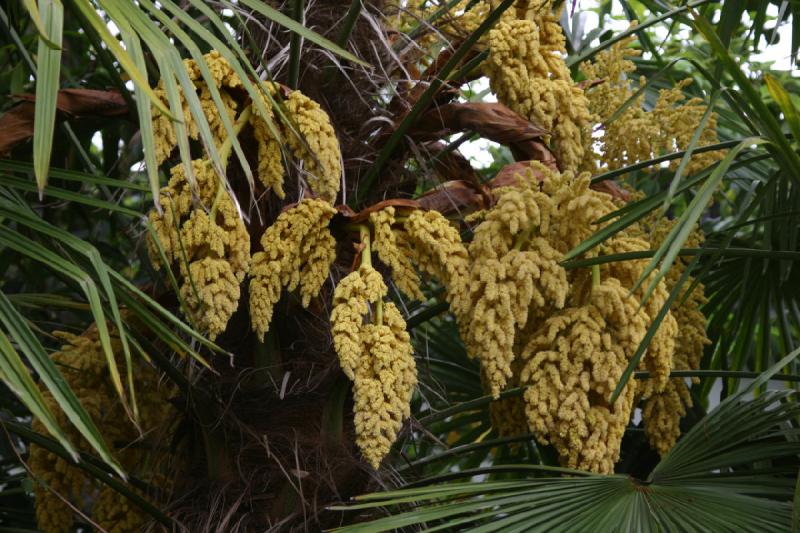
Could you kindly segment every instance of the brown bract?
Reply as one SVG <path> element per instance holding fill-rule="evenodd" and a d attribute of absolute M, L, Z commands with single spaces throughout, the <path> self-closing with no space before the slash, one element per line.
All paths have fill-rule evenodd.
<path fill-rule="evenodd" d="M 74 88 L 60 90 L 57 97 L 56 108 L 58 112 L 57 119 L 84 117 L 88 116 L 99 117 L 118 117 L 127 115 L 129 111 L 127 103 L 120 93 L 113 91 L 106 91 Z M 15 145 L 33 137 L 34 125 L 35 95 L 31 94 L 21 94 L 14 97 L 22 102 L 12 108 L 0 117 L 0 154 L 6 153 Z"/>

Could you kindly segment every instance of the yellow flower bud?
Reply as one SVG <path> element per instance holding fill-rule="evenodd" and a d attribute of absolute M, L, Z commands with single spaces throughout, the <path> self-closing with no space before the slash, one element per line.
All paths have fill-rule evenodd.
<path fill-rule="evenodd" d="M 422 300 L 424 296 L 419 286 L 420 282 L 419 277 L 413 266 L 407 249 L 398 246 L 398 240 L 392 227 L 395 222 L 395 210 L 391 206 L 370 214 L 370 221 L 374 230 L 374 238 L 371 244 L 381 261 L 392 269 L 392 279 L 399 289 L 411 299 Z"/>
<path fill-rule="evenodd" d="M 327 226 L 336 211 L 329 203 L 321 200 L 307 199 L 279 215 L 275 221 L 263 234 L 261 240 L 263 251 L 254 254 L 250 274 L 252 278 L 250 284 L 250 310 L 253 329 L 261 339 L 270 327 L 274 306 L 280 298 L 282 287 L 293 291 L 299 286 L 304 306 L 309 304 L 311 297 L 316 296 L 325 280 L 335 256 L 335 242 Z"/>

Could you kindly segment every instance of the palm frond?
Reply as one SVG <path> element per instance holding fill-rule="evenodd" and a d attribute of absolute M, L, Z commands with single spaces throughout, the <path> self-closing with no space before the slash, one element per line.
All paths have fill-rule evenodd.
<path fill-rule="evenodd" d="M 535 530 L 572 531 L 590 529 L 595 531 L 734 530 L 787 529 L 792 521 L 794 491 L 800 448 L 797 423 L 800 408 L 793 390 L 772 391 L 749 398 L 754 391 L 800 354 L 799 349 L 784 358 L 743 391 L 729 397 L 691 429 L 658 464 L 646 479 L 640 480 L 625 475 L 586 475 L 573 477 L 576 472 L 557 468 L 546 469 L 562 476 L 542 475 L 540 468 L 532 472 L 511 465 L 507 466 L 516 478 L 510 481 L 479 480 L 472 471 L 454 475 L 473 480 L 454 483 L 433 484 L 433 480 L 419 483 L 413 488 L 405 488 L 357 497 L 351 505 L 336 506 L 331 509 L 369 516 L 379 509 L 389 509 L 389 516 L 367 520 L 335 530 L 345 532 L 370 531 L 389 531 L 409 526 L 420 526 L 426 531 L 528 531 Z"/>

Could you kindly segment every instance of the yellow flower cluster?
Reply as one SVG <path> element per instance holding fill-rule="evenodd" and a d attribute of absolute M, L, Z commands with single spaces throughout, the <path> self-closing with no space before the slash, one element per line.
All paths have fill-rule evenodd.
<path fill-rule="evenodd" d="M 415 363 L 409 335 L 402 315 L 393 303 L 383 301 L 388 290 L 380 274 L 370 266 L 370 250 L 367 243 L 360 268 L 342 279 L 335 289 L 331 317 L 333 339 L 342 370 L 354 383 L 354 420 L 357 444 L 365 458 L 376 469 L 390 449 L 405 418 L 409 417 L 411 397 L 417 381 Z M 372 320 L 365 323 L 365 318 L 370 311 L 370 305 L 374 307 Z"/>
<path fill-rule="evenodd" d="M 263 85 L 268 94 L 259 95 L 268 116 L 264 116 L 261 106 L 254 106 L 247 121 L 251 127 L 258 146 L 258 162 L 257 175 L 266 188 L 273 191 L 280 199 L 284 197 L 283 138 L 296 158 L 304 162 L 307 182 L 316 195 L 333 203 L 339 190 L 342 170 L 339 145 L 328 115 L 320 108 L 319 104 L 298 91 L 292 91 L 284 103 L 283 122 L 276 121 L 271 102 L 281 98 L 280 86 L 270 82 Z M 231 90 L 242 90 L 242 81 L 227 61 L 216 49 L 203 56 L 225 109 L 232 123 L 240 106 Z M 184 66 L 194 86 L 204 115 L 209 125 L 216 146 L 220 147 L 228 136 L 219 111 L 197 63 L 192 60 L 184 60 Z M 153 124 L 156 147 L 156 158 L 159 165 L 170 156 L 178 141 L 175 128 L 170 118 L 156 111 Z M 185 95 L 181 91 L 180 102 L 188 137 L 194 140 L 199 140 L 199 129 L 191 114 Z M 162 80 L 155 91 L 165 102 L 167 93 Z"/>
<path fill-rule="evenodd" d="M 508 10 L 489 33 L 487 41 L 489 56 L 483 67 L 490 80 L 491 87 L 500 101 L 519 114 L 550 131 L 554 151 L 562 169 L 576 171 L 584 157 L 583 139 L 590 120 L 587 100 L 581 88 L 572 82 L 570 73 L 563 59 L 566 53 L 563 34 L 551 2 L 545 0 L 524 5 L 520 4 L 516 10 Z"/>
<path fill-rule="evenodd" d="M 215 50 L 203 56 L 227 113 L 232 123 L 239 105 L 235 99 L 228 90 L 241 87 L 241 81 L 228 62 Z M 212 98 L 211 93 L 202 75 L 199 67 L 195 61 L 187 59 L 183 63 L 188 76 L 195 88 L 201 108 L 214 138 L 215 145 L 219 146 L 227 136 L 220 113 Z M 171 119 L 154 108 L 153 128 L 155 140 L 156 160 L 160 164 L 170 156 L 178 141 L 176 132 Z M 199 129 L 191 114 L 188 102 L 184 94 L 180 91 L 180 103 L 187 134 L 191 139 L 199 140 Z M 164 103 L 168 101 L 166 88 L 162 79 L 154 91 Z"/>
<path fill-rule="evenodd" d="M 440 212 L 416 210 L 410 213 L 405 222 L 402 230 L 395 234 L 401 250 L 407 251 L 417 268 L 440 282 L 446 289 L 446 297 L 451 310 L 461 323 L 465 320 L 469 307 L 469 288 L 468 284 L 469 256 L 466 248 L 462 242 L 459 231 Z"/>
<path fill-rule="evenodd" d="M 574 83 L 564 59 L 566 55 L 565 40 L 559 21 L 560 11 L 564 6 L 554 7 L 552 0 L 518 1 L 514 7 L 505 11 L 492 29 L 480 41 L 490 54 L 481 66 L 500 102 L 527 119 L 550 131 L 549 140 L 561 168 L 565 170 L 577 170 L 584 157 L 584 144 L 590 139 L 588 102 L 580 86 Z M 464 37 L 475 31 L 499 3 L 494 0 L 469 1 L 463 0 L 454 4 L 428 5 L 422 16 L 438 13 L 438 18 L 433 23 L 440 34 Z M 428 48 L 428 40 L 421 45 Z"/>
<path fill-rule="evenodd" d="M 175 416 L 174 408 L 166 401 L 170 392 L 160 385 L 158 376 L 149 366 L 135 365 L 134 383 L 138 392 L 137 404 L 139 408 L 141 433 L 128 420 L 109 377 L 104 353 L 94 326 L 80 336 L 59 332 L 53 333 L 66 343 L 52 357 L 64 376 L 66 381 L 109 444 L 113 443 L 117 458 L 124 469 L 142 479 L 161 482 L 162 460 L 152 450 L 165 449 L 164 439 Z M 70 531 L 73 526 L 73 511 L 59 496 L 63 497 L 108 531 L 131 532 L 140 531 L 149 520 L 147 515 L 123 496 L 93 480 L 71 463 L 36 445 L 31 445 L 29 466 L 36 479 L 41 482 L 34 487 L 36 502 L 36 515 L 39 528 L 46 533 Z M 81 451 L 91 452 L 91 446 L 69 422 L 67 417 L 49 392 L 42 390 L 45 400 L 60 427 L 73 444 Z M 32 425 L 35 431 L 46 434 L 48 430 L 35 418 Z M 112 347 L 117 354 L 121 349 L 119 339 L 112 335 Z M 138 470 L 147 461 L 147 472 Z M 128 446 L 136 441 L 137 446 Z"/>
<path fill-rule="evenodd" d="M 340 281 L 335 290 L 333 300 L 333 309 L 331 316 L 332 331 L 334 346 L 339 358 L 340 366 L 349 379 L 355 379 L 355 371 L 358 367 L 363 352 L 361 334 L 364 318 L 369 312 L 369 306 L 381 300 L 387 289 L 382 277 L 375 269 L 368 265 L 364 264 L 357 270 L 352 272 Z"/>
<path fill-rule="evenodd" d="M 279 215 L 275 222 L 263 233 L 261 240 L 262 251 L 253 255 L 250 288 L 250 313 L 252 326 L 261 339 L 269 329 L 275 304 L 279 301 L 283 286 L 292 291 L 299 287 L 303 306 L 307 307 L 313 297 L 317 295 L 329 273 L 330 265 L 334 262 L 336 251 L 336 242 L 327 226 L 336 211 L 326 200 L 306 199 Z"/>
<path fill-rule="evenodd" d="M 331 318 L 333 341 L 343 372 L 354 381 L 355 425 L 358 444 L 365 458 L 376 468 L 395 440 L 403 421 L 409 414 L 409 406 L 417 378 L 410 339 L 405 322 L 396 306 L 384 301 L 388 291 L 382 277 L 372 266 L 371 253 L 375 251 L 382 262 L 391 268 L 394 281 L 405 294 L 413 298 L 423 298 L 416 268 L 438 280 L 447 290 L 447 299 L 456 316 L 465 317 L 469 303 L 468 273 L 469 269 L 469 256 L 458 231 L 446 218 L 436 211 L 415 210 L 397 217 L 395 208 L 390 206 L 370 214 L 369 225 L 362 228 L 360 267 L 340 281 L 335 290 Z"/>
<path fill-rule="evenodd" d="M 673 313 L 669 312 L 664 317 L 650 342 L 646 355 L 640 363 L 640 369 L 650 372 L 651 378 L 639 384 L 637 393 L 645 399 L 653 394 L 662 392 L 667 385 L 669 374 L 672 367 L 678 332 L 678 324 Z M 642 259 L 610 263 L 601 267 L 601 277 L 610 276 L 619 280 L 625 288 L 631 290 L 642 275 L 649 259 Z M 651 248 L 648 241 L 632 234 L 641 228 L 634 226 L 621 235 L 616 236 L 602 244 L 599 251 L 603 255 L 609 255 L 647 251 Z M 648 328 L 667 301 L 670 287 L 663 281 L 656 285 L 651 295 L 644 303 L 642 309 L 648 318 Z M 651 273 L 633 295 L 642 301 L 646 288 L 657 274 Z"/>
<path fill-rule="evenodd" d="M 413 265 L 406 241 L 398 238 L 392 227 L 396 222 L 395 208 L 390 206 L 370 214 L 370 223 L 374 231 L 373 247 L 381 261 L 392 269 L 392 279 L 400 291 L 411 299 L 422 300 L 424 297 L 420 288 L 420 279 Z"/>
<path fill-rule="evenodd" d="M 320 197 L 330 202 L 334 202 L 340 188 L 342 173 L 340 148 L 328 115 L 321 108 L 319 104 L 298 91 L 293 91 L 285 101 L 288 117 L 304 140 L 299 139 L 297 135 L 287 133 L 286 137 L 288 145 L 296 158 L 304 162 L 306 180 L 313 191 Z"/>
<path fill-rule="evenodd" d="M 644 398 L 642 404 L 642 413 L 645 431 L 651 446 L 662 455 L 666 454 L 674 445 L 680 435 L 680 420 L 686 413 L 686 409 L 693 405 L 688 386 L 684 378 L 673 378 L 668 380 L 664 389 Z M 686 299 L 682 293 L 675 301 L 670 311 L 675 320 L 677 331 L 674 341 L 675 347 L 672 357 L 672 369 L 677 370 L 695 370 L 699 368 L 705 345 L 710 343 L 706 333 L 706 319 L 700 308 L 706 303 L 703 285 L 699 283 Z M 652 226 L 650 235 L 652 247 L 657 248 L 674 225 L 674 221 L 667 221 L 655 219 L 649 221 Z M 666 286 L 670 292 L 683 274 L 687 264 L 683 258 L 678 258 L 666 277 Z M 702 244 L 702 233 L 696 227 L 687 240 L 686 247 L 697 248 Z M 692 286 L 695 281 L 692 276 L 688 276 L 682 290 Z"/>
<path fill-rule="evenodd" d="M 595 221 L 619 209 L 612 196 L 591 189 L 588 174 L 558 173 L 536 162 L 525 175 L 518 175 L 516 184 L 493 190 L 494 205 L 485 212 L 469 247 L 468 302 L 462 334 L 469 355 L 480 359 L 483 385 L 495 398 L 510 385 L 527 387 L 524 399 L 526 416 L 521 420 L 520 402 L 507 399 L 492 404 L 492 420 L 502 435 L 520 432 L 524 423 L 544 442 L 553 443 L 567 466 L 610 473 L 619 455 L 620 442 L 636 400 L 661 395 L 669 388 L 669 373 L 675 365 L 676 343 L 679 333 L 675 316 L 667 312 L 638 367 L 651 373 L 651 379 L 641 385 L 631 380 L 613 407 L 608 404 L 616 384 L 669 295 L 668 285 L 661 280 L 643 306 L 644 287 L 630 293 L 643 273 L 647 260 L 612 262 L 595 267 L 595 273 L 582 269 L 567 271 L 560 264 L 563 255 L 601 228 Z M 594 253 L 607 255 L 651 249 L 642 228 L 636 223 L 601 245 Z"/>
<path fill-rule="evenodd" d="M 627 291 L 613 277 L 593 289 L 589 303 L 580 307 L 572 307 L 556 313 L 546 320 L 521 353 L 526 362 L 520 380 L 529 386 L 525 393 L 526 409 L 529 425 L 542 441 L 551 443 L 557 450 L 565 466 L 605 473 L 613 472 L 614 463 L 618 460 L 621 441 L 633 407 L 635 383 L 629 382 L 614 405 L 609 404 L 610 397 L 628 363 L 628 359 L 646 332 L 646 323 L 637 311 L 638 302 L 627 295 Z"/>
<path fill-rule="evenodd" d="M 258 146 L 258 153 L 257 174 L 261 183 L 278 197 L 283 199 L 285 195 L 283 184 L 285 173 L 282 144 L 274 135 L 269 126 L 271 123 L 277 135 L 281 135 L 282 130 L 279 123 L 275 119 L 271 104 L 262 94 L 263 107 L 268 116 L 264 116 L 262 110 L 257 106 L 253 106 L 253 112 L 249 118 L 249 123 L 252 128 L 254 138 Z M 267 84 L 270 95 L 274 99 L 278 94 L 278 87 L 274 84 Z"/>
<path fill-rule="evenodd" d="M 284 101 L 282 122 L 275 121 L 270 99 L 280 99 L 282 92 L 277 84 L 270 83 L 265 85 L 268 93 L 261 96 L 267 116 L 259 105 L 244 109 L 237 125 L 250 124 L 258 147 L 258 175 L 263 184 L 280 198 L 284 197 L 283 182 L 284 174 L 282 136 L 296 157 L 304 161 L 308 184 L 322 200 L 303 202 L 289 214 L 279 217 L 279 224 L 267 231 L 262 239 L 263 252 L 256 254 L 251 289 L 251 307 L 254 328 L 263 339 L 283 285 L 294 291 L 299 282 L 304 307 L 319 292 L 335 255 L 335 241 L 326 227 L 335 210 L 328 204 L 335 199 L 340 186 L 341 166 L 338 142 L 328 117 L 318 104 L 296 90 Z M 185 167 L 179 164 L 172 168 L 170 183 L 160 192 L 161 214 L 154 209 L 148 216 L 157 238 L 147 240 L 150 255 L 156 270 L 161 267 L 161 250 L 170 265 L 177 264 L 183 280 L 180 295 L 193 321 L 213 339 L 224 331 L 239 302 L 241 284 L 250 267 L 250 238 L 235 199 L 228 194 L 208 161 L 199 159 L 192 162 L 192 179 L 187 179 Z M 186 60 L 184 66 L 197 91 L 206 117 L 223 152 L 224 165 L 231 145 L 222 142 L 227 136 L 197 62 Z M 215 85 L 222 95 L 232 120 L 239 106 L 227 90 L 242 88 L 241 79 L 217 51 L 204 55 Z M 173 125 L 167 117 L 160 115 L 154 120 L 159 162 L 167 158 L 177 142 Z M 189 136 L 198 139 L 197 127 L 188 114 L 187 102 L 182 94 Z M 303 228 L 312 231 L 303 236 Z M 295 246 L 282 250 L 287 243 Z"/>
<path fill-rule="evenodd" d="M 213 339 L 224 330 L 228 321 L 237 308 L 240 295 L 239 285 L 248 271 L 250 262 L 250 237 L 233 200 L 222 187 L 213 169 L 205 160 L 193 160 L 192 166 L 197 188 L 197 196 L 193 195 L 182 164 L 172 167 L 169 184 L 161 189 L 160 196 L 163 211 L 160 215 L 155 209 L 150 212 L 149 219 L 158 240 L 148 239 L 148 247 L 153 265 L 157 269 L 161 267 L 160 246 L 169 264 L 177 264 L 183 280 L 180 293 L 193 320 Z"/>
<path fill-rule="evenodd" d="M 362 356 L 355 370 L 353 395 L 354 403 L 356 442 L 367 461 L 376 469 L 389 451 L 405 418 L 410 415 L 410 403 L 417 380 L 416 367 L 409 335 L 406 330 L 406 323 L 394 303 L 383 303 L 383 324 L 364 324 L 361 334 L 363 349 Z"/>
<path fill-rule="evenodd" d="M 591 144 L 600 144 L 599 154 L 587 149 L 583 167 L 588 170 L 595 171 L 599 170 L 597 162 L 611 170 L 651 159 L 659 155 L 687 149 L 694 134 L 699 127 L 707 108 L 700 98 L 686 99 L 682 89 L 692 81 L 685 80 L 668 89 L 661 89 L 655 107 L 648 111 L 644 106 L 644 94 L 638 97 L 615 120 L 608 122 L 613 114 L 634 95 L 630 74 L 635 70 L 635 64 L 628 58 L 637 56 L 641 52 L 629 48 L 632 37 L 621 41 L 596 55 L 593 61 L 581 64 L 581 69 L 589 80 L 603 80 L 585 92 L 595 122 L 602 124 L 601 135 Z M 690 175 L 699 171 L 721 158 L 723 152 L 712 151 L 694 155 L 685 170 Z M 712 112 L 701 131 L 697 147 L 718 143 L 716 132 L 716 114 Z M 681 159 L 670 161 L 670 169 L 677 168 Z M 640 85 L 646 82 L 641 77 Z"/>
<path fill-rule="evenodd" d="M 548 239 L 554 229 L 551 224 L 555 206 L 551 197 L 539 190 L 538 182 L 530 174 L 518 177 L 517 187 L 503 187 L 495 191 L 495 204 L 475 230 L 473 240 L 469 247 L 470 266 L 469 279 L 469 311 L 462 327 L 462 335 L 469 355 L 480 359 L 484 382 L 493 396 L 497 398 L 514 374 L 512 370 L 519 331 L 525 329 L 528 323 L 553 310 L 563 308 L 569 288 L 566 272 L 558 263 L 561 256 Z"/>
<path fill-rule="evenodd" d="M 284 152 L 280 137 L 284 139 L 287 146 L 296 159 L 304 163 L 304 175 L 307 183 L 317 196 L 329 202 L 334 202 L 340 189 L 342 173 L 340 147 L 329 117 L 319 104 L 306 96 L 296 89 L 283 101 L 281 120 L 276 122 L 271 103 L 267 98 L 263 98 L 264 107 L 269 115 L 264 117 L 258 107 L 254 107 L 254 111 L 249 120 L 253 130 L 254 137 L 258 144 L 258 175 L 260 180 L 268 190 L 272 190 L 279 198 L 284 198 L 283 180 L 285 173 L 283 161 Z M 282 97 L 278 84 L 271 83 L 266 85 L 272 100 L 277 101 Z"/>

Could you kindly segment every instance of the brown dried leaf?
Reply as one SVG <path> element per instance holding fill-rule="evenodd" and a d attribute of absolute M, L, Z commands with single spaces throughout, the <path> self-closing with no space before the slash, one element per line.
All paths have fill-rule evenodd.
<path fill-rule="evenodd" d="M 356 213 L 348 205 L 338 205 L 336 208 L 341 216 L 342 216 L 352 223 L 359 223 L 369 218 L 370 214 L 390 206 L 403 210 L 410 210 L 417 209 L 421 206 L 418 201 L 406 199 L 389 199 L 374 204 Z"/>
<path fill-rule="evenodd" d="M 126 102 L 119 92 L 76 88 L 59 90 L 56 106 L 62 120 L 64 117 L 101 116 L 106 117 L 123 116 L 128 113 L 128 107 Z M 8 152 L 15 144 L 22 142 L 33 136 L 35 99 L 35 94 L 22 94 L 14 96 L 23 102 L 12 108 L 0 118 L 0 153 Z"/>
<path fill-rule="evenodd" d="M 85 116 L 122 116 L 128 113 L 128 107 L 126 102 L 119 92 L 72 88 L 59 90 L 57 101 L 57 110 L 72 117 Z M 29 102 L 35 102 L 35 94 L 21 94 L 14 97 L 18 99 Z"/>
<path fill-rule="evenodd" d="M 544 180 L 544 175 L 539 171 L 531 166 L 532 161 L 519 161 L 505 166 L 488 182 L 488 186 L 492 189 L 507 186 L 512 186 L 517 184 L 517 176 L 530 171 L 540 183 Z"/>
<path fill-rule="evenodd" d="M 417 200 L 421 208 L 431 210 L 435 210 L 445 214 L 456 211 L 461 212 L 484 208 L 487 204 L 488 199 L 486 194 L 483 190 L 476 188 L 474 184 L 461 180 L 447 181 L 434 190 L 428 192 Z"/>
<path fill-rule="evenodd" d="M 501 103 L 460 103 L 440 106 L 429 111 L 419 120 L 410 134 L 414 138 L 422 140 L 436 140 L 460 131 L 472 131 L 487 139 L 506 145 L 511 145 L 540 138 L 549 133 L 546 129 L 530 122 Z"/>

